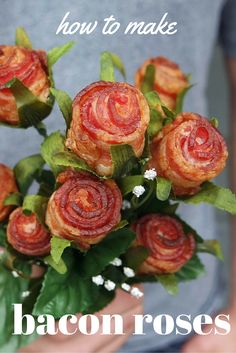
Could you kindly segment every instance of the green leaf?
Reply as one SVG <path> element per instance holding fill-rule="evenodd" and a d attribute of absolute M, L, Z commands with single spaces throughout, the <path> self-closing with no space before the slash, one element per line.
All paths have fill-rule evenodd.
<path fill-rule="evenodd" d="M 39 195 L 47 197 L 50 197 L 53 192 L 54 192 L 55 184 L 56 181 L 53 172 L 50 170 L 42 170 L 39 176 L 36 177 L 36 179 L 39 184 L 39 189 L 37 193 Z"/>
<path fill-rule="evenodd" d="M 37 154 L 25 158 L 19 161 L 14 168 L 14 172 L 20 192 L 24 194 L 27 192 L 33 181 L 36 177 L 41 171 L 45 163 L 41 155 Z"/>
<path fill-rule="evenodd" d="M 70 167 L 76 169 L 90 172 L 96 175 L 97 175 L 94 171 L 93 172 L 89 166 L 88 166 L 86 162 L 81 159 L 75 154 L 71 152 L 67 151 L 63 152 L 55 153 L 52 158 L 54 164 L 60 168 L 61 167 Z"/>
<path fill-rule="evenodd" d="M 219 126 L 219 122 L 217 118 L 216 117 L 212 117 L 210 120 L 210 123 L 216 128 L 220 127 Z"/>
<path fill-rule="evenodd" d="M 181 199 L 186 203 L 188 204 L 192 204 L 196 205 L 202 203 L 207 203 L 212 205 L 215 207 L 228 212 L 234 215 L 236 215 L 236 198 L 235 194 L 232 193 L 230 189 L 224 188 L 217 186 L 211 182 L 207 182 L 202 185 L 202 186 L 200 191 L 196 194 L 190 197 Z"/>
<path fill-rule="evenodd" d="M 11 341 L 12 337 L 13 329 L 13 303 L 23 303 L 22 292 L 27 290 L 28 286 L 28 280 L 24 279 L 20 277 L 15 278 L 10 271 L 6 269 L 0 265 L 0 311 L 1 315 L 0 326 L 0 346 L 2 350 L 4 346 L 8 351 L 13 352 L 18 348 L 19 342 L 18 340 Z M 13 348 L 13 351 L 9 350 Z"/>
<path fill-rule="evenodd" d="M 141 90 L 143 94 L 147 94 L 145 93 L 152 91 L 154 87 L 155 75 L 155 66 L 151 64 L 146 66 L 145 74 L 141 85 Z"/>
<path fill-rule="evenodd" d="M 47 137 L 47 130 L 46 125 L 42 122 L 39 123 L 35 126 L 34 126 L 38 133 L 45 138 Z"/>
<path fill-rule="evenodd" d="M 118 180 L 118 184 L 121 191 L 123 195 L 124 196 L 132 192 L 133 188 L 138 185 L 142 185 L 144 182 L 144 176 L 142 175 L 131 175 L 133 176 L 129 176 L 123 177 Z"/>
<path fill-rule="evenodd" d="M 119 145 L 114 145 L 110 147 L 110 151 L 113 164 L 113 177 L 115 178 L 130 172 L 137 162 L 137 159 L 131 146 L 126 144 L 123 144 Z"/>
<path fill-rule="evenodd" d="M 100 80 L 104 81 L 115 82 L 114 70 L 114 66 L 111 54 L 109 52 L 105 51 L 101 54 L 100 61 Z"/>
<path fill-rule="evenodd" d="M 44 258 L 45 263 L 50 265 L 54 270 L 60 274 L 65 274 L 67 271 L 67 267 L 65 263 L 61 257 L 58 262 L 55 262 L 51 255 L 49 255 L 45 257 Z"/>
<path fill-rule="evenodd" d="M 142 263 L 145 261 L 149 254 L 149 250 L 146 248 L 142 246 L 136 246 L 128 249 L 124 256 L 125 256 L 125 261 L 126 265 L 136 271 L 137 270 L 138 270 Z"/>
<path fill-rule="evenodd" d="M 179 291 L 178 285 L 178 281 L 175 275 L 176 274 L 164 274 L 162 275 L 157 275 L 155 276 L 168 293 L 172 295 L 177 295 Z"/>
<path fill-rule="evenodd" d="M 50 89 L 50 90 L 57 102 L 61 112 L 64 118 L 66 123 L 67 129 L 70 127 L 72 116 L 72 100 L 68 94 L 64 91 L 53 88 Z"/>
<path fill-rule="evenodd" d="M 188 281 L 196 279 L 201 276 L 205 274 L 205 268 L 204 266 L 197 255 L 194 255 L 179 271 L 175 273 L 175 275 L 179 281 Z"/>
<path fill-rule="evenodd" d="M 167 179 L 161 177 L 157 177 L 156 180 L 157 181 L 156 188 L 156 196 L 159 200 L 163 201 L 167 200 L 170 194 L 172 185 L 171 181 L 170 181 Z"/>
<path fill-rule="evenodd" d="M 80 270 L 83 277 L 89 277 L 97 275 L 115 258 L 120 256 L 121 254 L 125 252 L 135 238 L 135 234 L 130 230 L 126 228 L 123 228 L 116 231 L 114 231 L 109 234 L 98 244 L 93 246 L 86 254 L 82 259 L 82 262 L 80 266 Z"/>
<path fill-rule="evenodd" d="M 166 117 L 172 120 L 175 118 L 175 114 L 164 105 L 161 100 L 157 92 L 155 91 L 150 91 L 145 94 L 145 98 L 146 98 L 149 105 L 150 109 L 156 109 L 158 105 L 161 106 L 161 107 L 164 112 Z"/>
<path fill-rule="evenodd" d="M 150 121 L 148 127 L 148 134 L 151 139 L 156 136 L 158 132 L 162 129 L 163 125 L 163 118 L 160 112 L 153 108 L 151 108 L 150 111 Z"/>
<path fill-rule="evenodd" d="M 53 100 L 50 95 L 46 103 L 39 100 L 39 98 L 32 93 L 18 78 L 14 78 L 5 84 L 5 87 L 9 88 L 14 96 L 16 101 L 17 108 L 20 121 L 18 127 L 26 128 L 30 126 L 36 126 L 45 118 L 49 115 L 52 109 L 53 104 Z"/>
<path fill-rule="evenodd" d="M 110 52 L 110 53 L 114 67 L 118 69 L 118 70 L 122 75 L 124 78 L 125 80 L 126 78 L 126 73 L 124 65 L 121 59 L 117 54 L 113 53 Z"/>
<path fill-rule="evenodd" d="M 47 207 L 48 199 L 49 198 L 38 195 L 28 195 L 24 198 L 23 205 L 23 210 L 25 214 L 29 214 L 33 213 L 36 214 L 38 220 L 41 224 L 45 224 L 45 215 Z"/>
<path fill-rule="evenodd" d="M 1 224 L 0 225 L 0 245 L 1 247 L 5 247 L 6 245 L 6 231 L 5 227 Z"/>
<path fill-rule="evenodd" d="M 198 244 L 197 247 L 197 251 L 199 252 L 203 252 L 211 254 L 215 256 L 219 259 L 223 261 L 224 259 L 224 258 L 221 246 L 219 242 L 220 241 L 214 240 L 204 240 L 204 242 Z"/>
<path fill-rule="evenodd" d="M 189 86 L 183 89 L 178 95 L 176 101 L 176 109 L 175 111 L 176 115 L 182 112 L 183 110 L 184 100 L 187 93 L 194 85 L 189 85 Z"/>
<path fill-rule="evenodd" d="M 41 153 L 44 160 L 49 166 L 52 170 L 55 175 L 59 174 L 63 169 L 63 168 L 55 164 L 54 159 L 54 155 L 57 153 L 63 152 L 65 151 L 64 144 L 64 138 L 60 133 L 60 131 L 55 131 L 57 132 L 54 132 L 45 139 L 41 146 Z"/>
<path fill-rule="evenodd" d="M 13 193 L 6 197 L 4 201 L 4 205 L 6 206 L 10 205 L 19 206 L 22 204 L 22 195 L 18 192 L 14 192 L 16 193 Z"/>
<path fill-rule="evenodd" d="M 29 49 L 32 49 L 32 44 L 29 37 L 23 27 L 17 27 L 16 32 L 15 39 L 15 43 L 18 47 L 19 46 Z"/>
<path fill-rule="evenodd" d="M 65 249 L 71 245 L 71 241 L 66 239 L 58 238 L 60 237 L 53 236 L 51 239 L 50 244 L 51 242 L 51 249 L 50 253 L 52 257 L 56 264 L 58 264 Z"/>
<path fill-rule="evenodd" d="M 47 54 L 47 61 L 49 69 L 65 54 L 75 45 L 75 42 L 73 41 L 71 41 L 61 46 L 56 47 L 51 49 Z"/>

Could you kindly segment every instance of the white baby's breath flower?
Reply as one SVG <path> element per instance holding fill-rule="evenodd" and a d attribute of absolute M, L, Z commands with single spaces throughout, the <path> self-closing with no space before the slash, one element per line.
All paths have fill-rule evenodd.
<path fill-rule="evenodd" d="M 128 292 L 131 290 L 131 286 L 130 285 L 126 283 L 122 283 L 121 286 L 122 289 Z"/>
<path fill-rule="evenodd" d="M 25 297 L 29 296 L 30 292 L 28 291 L 23 291 L 22 294 L 22 298 L 27 298 Z"/>
<path fill-rule="evenodd" d="M 121 266 L 122 264 L 122 263 L 121 259 L 117 258 L 115 258 L 109 263 L 115 266 Z"/>
<path fill-rule="evenodd" d="M 133 193 L 136 197 L 140 197 L 145 191 L 145 188 L 141 185 L 137 185 L 139 186 L 135 186 L 133 189 Z"/>
<path fill-rule="evenodd" d="M 96 284 L 98 286 L 103 285 L 104 283 L 104 278 L 100 275 L 96 275 L 98 276 L 93 276 L 92 278 L 92 282 Z"/>
<path fill-rule="evenodd" d="M 19 277 L 19 275 L 16 271 L 12 271 L 13 278 L 14 276 L 15 278 Z"/>
<path fill-rule="evenodd" d="M 131 203 L 127 200 L 123 200 L 122 205 L 122 210 L 130 209 L 131 207 Z"/>
<path fill-rule="evenodd" d="M 106 280 L 104 286 L 108 291 L 110 291 L 114 290 L 116 285 L 113 281 L 109 280 Z"/>
<path fill-rule="evenodd" d="M 132 287 L 131 292 L 130 290 L 131 295 L 137 298 L 138 299 L 139 299 L 143 296 L 143 292 L 142 292 L 136 287 Z"/>
<path fill-rule="evenodd" d="M 135 273 L 132 268 L 128 267 L 123 267 L 123 271 L 125 275 L 126 276 L 130 278 L 135 276 Z"/>
<path fill-rule="evenodd" d="M 157 174 L 156 170 L 154 169 L 156 168 L 154 168 L 146 170 L 144 174 L 144 178 L 150 180 L 154 180 L 156 178 Z"/>

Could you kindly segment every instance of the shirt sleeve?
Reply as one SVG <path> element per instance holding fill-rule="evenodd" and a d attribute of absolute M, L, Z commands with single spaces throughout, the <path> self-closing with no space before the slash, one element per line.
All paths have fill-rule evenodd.
<path fill-rule="evenodd" d="M 230 57 L 236 58 L 236 0 L 226 0 L 224 5 L 222 9 L 220 24 L 219 31 L 219 42 L 223 49 L 225 54 Z"/>

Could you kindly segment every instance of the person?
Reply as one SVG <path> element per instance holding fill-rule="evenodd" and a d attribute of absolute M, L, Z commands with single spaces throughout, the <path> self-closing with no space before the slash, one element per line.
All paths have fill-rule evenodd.
<path fill-rule="evenodd" d="M 232 130 L 233 136 L 231 149 L 234 153 L 232 171 L 233 188 L 236 190 L 236 145 L 236 0 L 160 0 L 98 1 L 74 0 L 60 1 L 60 7 L 57 0 L 34 2 L 15 0 L 10 2 L 2 0 L 1 7 L 2 17 L 0 27 L 2 41 L 6 44 L 12 43 L 13 32 L 16 26 L 23 26 L 28 32 L 35 46 L 47 49 L 63 43 L 69 39 L 77 40 L 76 47 L 59 62 L 55 66 L 55 78 L 57 87 L 67 91 L 72 97 L 87 84 L 98 80 L 99 62 L 99 55 L 104 49 L 114 52 L 121 56 L 126 66 L 128 82 L 132 82 L 135 70 L 148 58 L 163 55 L 178 63 L 185 72 L 191 72 L 194 80 L 197 84 L 190 92 L 186 101 L 185 110 L 199 113 L 207 117 L 207 104 L 205 94 L 211 57 L 218 35 L 225 55 L 231 92 Z M 142 313 L 142 302 L 120 291 L 116 298 L 103 312 L 121 314 L 125 319 L 126 334 L 122 336 L 103 336 L 98 334 L 92 338 L 83 335 L 43 337 L 22 350 L 22 352 L 116 352 L 175 352 L 181 350 L 185 352 L 236 352 L 235 336 L 236 330 L 236 256 L 234 255 L 231 285 L 231 299 L 225 311 L 231 317 L 231 333 L 225 336 L 208 335 L 191 337 L 171 335 L 165 336 L 157 336 L 146 322 L 144 329 L 145 335 L 132 336 L 132 315 Z M 222 310 L 225 282 L 221 280 L 220 272 L 222 265 L 212 257 L 203 255 L 202 259 L 207 269 L 207 275 L 194 282 L 181 284 L 179 294 L 175 297 L 170 297 L 158 284 L 145 284 L 143 311 L 154 316 L 160 313 L 170 314 L 174 317 L 182 313 L 196 316 L 199 312 L 212 314 Z M 31 128 L 25 132 L 1 127 L 0 138 L 1 162 L 12 166 L 21 158 L 29 154 L 37 153 L 41 140 Z M 87 22 L 98 20 L 100 27 L 104 24 L 103 20 L 112 14 L 121 25 L 121 29 L 111 36 L 102 34 L 100 29 L 87 36 L 76 33 L 71 36 L 55 35 L 60 21 L 69 10 L 68 20 L 72 23 L 76 21 Z M 206 238 L 215 238 L 217 234 L 217 224 L 214 211 L 211 207 L 202 205 L 196 208 L 181 206 L 181 215 Z M 158 22 L 166 11 L 171 21 L 176 21 L 178 31 L 173 35 L 125 35 L 122 30 L 130 21 Z M 50 118 L 46 120 L 49 131 L 64 127 L 58 108 L 55 108 Z M 236 219 L 233 223 L 233 232 L 236 233 Z M 236 254 L 236 242 L 234 242 L 234 254 Z M 13 141 L 10 151 L 9 140 Z"/>

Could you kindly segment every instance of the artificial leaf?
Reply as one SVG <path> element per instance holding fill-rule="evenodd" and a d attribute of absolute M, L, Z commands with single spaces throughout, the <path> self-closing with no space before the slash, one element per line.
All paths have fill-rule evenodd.
<path fill-rule="evenodd" d="M 50 252 L 53 260 L 58 264 L 60 260 L 65 249 L 71 245 L 71 241 L 66 239 L 58 238 L 60 237 L 53 236 L 51 239 L 50 244 L 51 242 L 51 250 Z"/>
<path fill-rule="evenodd" d="M 36 125 L 34 126 L 36 130 L 37 130 L 39 134 L 45 138 L 47 137 L 47 129 L 45 124 L 41 121 L 42 122 L 40 122 Z"/>
<path fill-rule="evenodd" d="M 91 170 L 91 169 L 87 164 L 86 162 L 81 159 L 75 154 L 73 152 L 65 151 L 63 152 L 55 153 L 52 158 L 54 165 L 58 166 L 59 168 L 66 167 L 70 167 L 76 169 L 90 172 L 94 174 L 96 174 L 95 172 Z"/>
<path fill-rule="evenodd" d="M 13 193 L 6 197 L 4 201 L 4 205 L 6 206 L 10 205 L 19 206 L 22 204 L 22 195 L 18 192 L 14 192 L 16 193 Z"/>
<path fill-rule="evenodd" d="M 137 270 L 138 270 L 141 264 L 145 261 L 149 254 L 149 250 L 146 248 L 142 246 L 134 246 L 136 247 L 132 247 L 127 250 L 124 256 L 126 265 L 136 271 Z"/>
<path fill-rule="evenodd" d="M 29 214 L 33 213 L 36 214 L 38 221 L 42 224 L 46 223 L 45 222 L 45 216 L 48 200 L 48 198 L 43 196 L 37 195 L 28 195 L 24 198 L 23 205 L 23 210 L 25 214 Z"/>
<path fill-rule="evenodd" d="M 101 54 L 100 61 L 100 80 L 105 81 L 114 82 L 115 80 L 114 71 L 114 67 L 112 57 L 110 53 L 106 51 L 105 51 Z"/>
<path fill-rule="evenodd" d="M 118 70 L 122 75 L 124 78 L 125 80 L 126 78 L 126 73 L 124 65 L 121 59 L 117 54 L 113 53 L 110 52 L 110 53 L 112 60 L 113 64 Z"/>
<path fill-rule="evenodd" d="M 176 115 L 182 112 L 183 110 L 184 100 L 187 93 L 194 85 L 189 85 L 189 86 L 183 89 L 177 96 L 176 103 L 176 107 L 175 111 Z"/>
<path fill-rule="evenodd" d="M 169 111 L 168 107 L 163 104 L 157 92 L 155 91 L 150 91 L 145 94 L 145 98 L 146 98 L 150 108 L 152 109 L 156 109 L 158 105 L 161 106 L 161 107 L 167 118 L 171 119 L 171 121 L 175 118 L 175 114 L 170 110 Z"/>
<path fill-rule="evenodd" d="M 148 127 L 148 134 L 150 138 L 151 139 L 156 136 L 158 132 L 162 129 L 163 125 L 163 118 L 160 112 L 153 108 L 151 108 L 150 111 L 150 121 Z"/>
<path fill-rule="evenodd" d="M 51 49 L 47 54 L 47 61 L 49 69 L 66 53 L 73 47 L 75 43 L 74 41 L 71 41 L 61 46 L 56 47 Z"/>
<path fill-rule="evenodd" d="M 57 102 L 61 112 L 65 120 L 68 129 L 70 127 L 72 116 L 72 100 L 68 94 L 64 91 L 53 88 L 50 89 L 50 90 Z"/>
<path fill-rule="evenodd" d="M 110 147 L 110 151 L 113 165 L 113 177 L 116 178 L 127 173 L 132 170 L 132 169 L 135 165 L 137 163 L 137 159 L 131 146 L 127 144 L 122 144 L 120 145 L 114 145 Z"/>
<path fill-rule="evenodd" d="M 183 198 L 181 200 L 188 204 L 192 204 L 196 205 L 202 203 L 207 203 L 212 205 L 215 207 L 228 212 L 234 215 L 236 215 L 236 198 L 235 194 L 232 193 L 230 189 L 224 188 L 217 186 L 211 182 L 207 182 L 202 185 L 201 189 L 198 193 L 194 195 L 189 197 Z"/>
<path fill-rule="evenodd" d="M 167 200 L 170 194 L 172 185 L 171 181 L 162 177 L 157 177 L 156 180 L 156 196 L 160 201 L 164 201 Z"/>
<path fill-rule="evenodd" d="M 132 192 L 133 188 L 138 185 L 142 185 L 144 182 L 144 176 L 142 175 L 131 175 L 133 176 L 129 176 L 123 177 L 118 180 L 118 184 L 123 195 L 124 196 Z"/>
<path fill-rule="evenodd" d="M 45 263 L 50 265 L 54 270 L 60 274 L 65 274 L 67 271 L 67 267 L 65 263 L 61 257 L 56 263 L 54 260 L 52 256 L 50 255 L 49 255 L 45 257 L 44 258 Z"/>
<path fill-rule="evenodd" d="M 64 144 L 64 137 L 59 133 L 61 132 L 58 131 L 54 132 L 45 139 L 41 146 L 41 153 L 44 160 L 50 167 L 55 175 L 56 175 L 62 171 L 63 169 L 62 167 L 55 164 L 54 159 L 54 155 L 57 153 L 63 152 L 65 151 Z"/>
<path fill-rule="evenodd" d="M 118 257 L 125 252 L 134 239 L 136 234 L 127 228 L 123 228 L 112 232 L 105 237 L 99 244 L 95 245 L 83 256 L 82 261 L 80 265 L 80 270 L 83 277 L 89 277 L 97 275 L 115 258 Z"/>
<path fill-rule="evenodd" d="M 179 281 L 188 281 L 196 279 L 201 276 L 205 274 L 205 268 L 204 266 L 197 255 L 194 255 L 179 271 L 175 273 L 175 275 Z"/>
<path fill-rule="evenodd" d="M 39 189 L 37 193 L 39 195 L 47 197 L 50 197 L 54 190 L 55 186 L 55 178 L 53 172 L 50 170 L 42 170 L 40 173 L 40 175 L 36 177 L 36 179 L 39 184 Z"/>
<path fill-rule="evenodd" d="M 20 192 L 24 194 L 27 192 L 33 181 L 41 171 L 45 163 L 41 155 L 37 154 L 25 158 L 19 161 L 14 168 L 14 172 Z"/>
<path fill-rule="evenodd" d="M 178 294 L 179 289 L 178 286 L 178 281 L 175 275 L 176 274 L 165 274 L 161 275 L 157 275 L 155 276 L 157 279 L 169 294 L 174 295 Z"/>
<path fill-rule="evenodd" d="M 150 64 L 148 65 L 147 65 L 143 79 L 141 86 L 141 90 L 143 94 L 145 94 L 153 90 L 155 78 L 155 66 L 151 64 Z"/>
<path fill-rule="evenodd" d="M 18 47 L 19 46 L 29 49 L 32 49 L 32 44 L 29 37 L 23 27 L 17 27 L 16 32 L 15 39 L 15 43 Z"/>
<path fill-rule="evenodd" d="M 211 254 L 215 256 L 219 259 L 223 261 L 224 258 L 223 255 L 222 249 L 220 244 L 218 240 L 204 240 L 204 242 L 198 244 L 197 247 L 197 251 L 199 252 L 203 252 Z"/>

